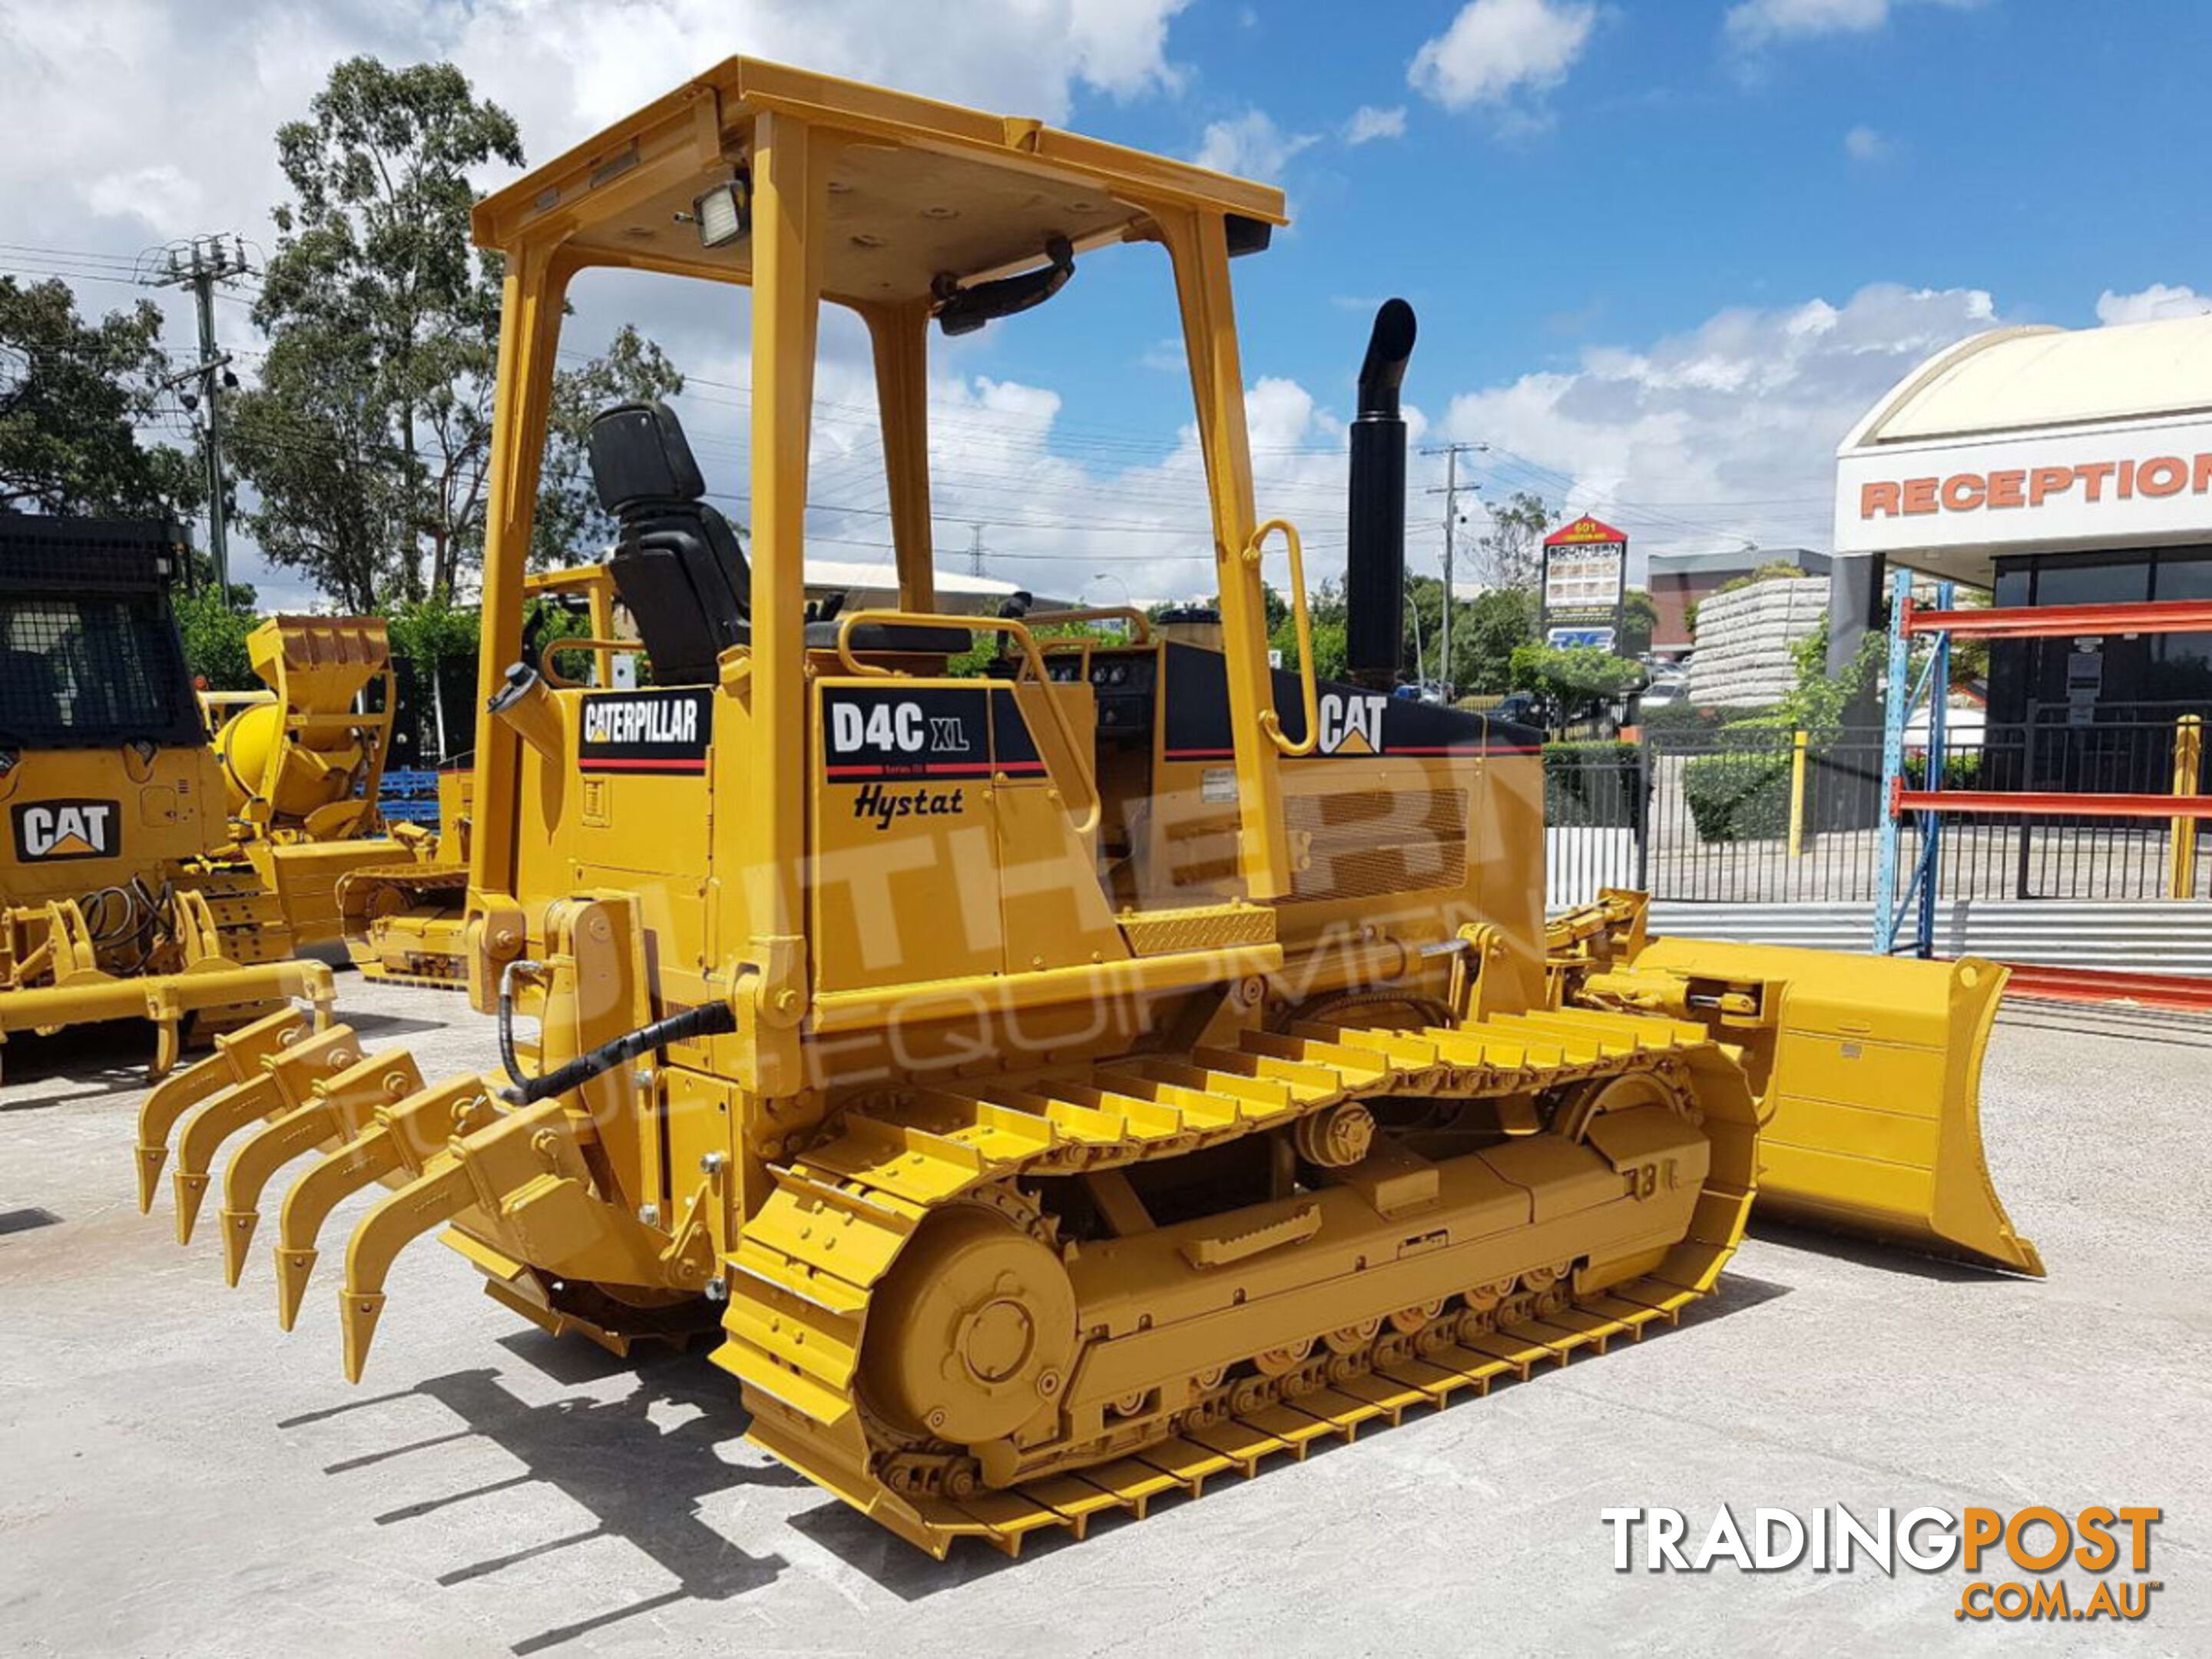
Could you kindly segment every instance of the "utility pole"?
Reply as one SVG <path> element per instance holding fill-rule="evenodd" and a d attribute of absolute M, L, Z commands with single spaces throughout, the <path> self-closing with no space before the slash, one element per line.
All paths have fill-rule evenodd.
<path fill-rule="evenodd" d="M 1438 683 L 1449 696 L 1451 665 L 1450 646 L 1456 522 L 1457 460 L 1462 453 L 1487 453 L 1487 444 L 1456 442 L 1423 449 L 1424 455 L 1443 454 L 1447 460 L 1447 483 L 1443 488 L 1431 488 L 1428 493 L 1444 495 L 1444 549 L 1443 559 L 1443 585 L 1442 592 Z"/>
<path fill-rule="evenodd" d="M 200 360 L 192 368 L 173 379 L 173 385 L 196 377 L 202 382 L 198 396 L 205 404 L 205 454 L 209 496 L 209 544 L 219 594 L 228 592 L 227 519 L 222 450 L 222 428 L 221 392 L 237 385 L 228 356 L 217 350 L 213 305 L 216 283 L 248 272 L 242 240 L 234 234 L 227 248 L 221 235 L 198 237 L 167 248 L 166 274 L 155 279 L 155 286 L 192 288 L 196 298 Z"/>

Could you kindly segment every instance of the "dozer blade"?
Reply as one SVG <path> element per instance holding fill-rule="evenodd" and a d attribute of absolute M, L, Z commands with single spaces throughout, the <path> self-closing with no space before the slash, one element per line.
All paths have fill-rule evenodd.
<path fill-rule="evenodd" d="M 1670 938 L 1652 942 L 1634 961 L 1634 971 L 1658 970 L 1697 982 L 1767 986 L 1764 1030 L 1715 1030 L 1725 1040 L 1747 1042 L 1763 1088 L 1759 1211 L 1928 1252 L 2041 1276 L 2045 1270 L 2034 1246 L 2016 1231 L 1997 1195 L 1984 1158 L 1978 1113 L 1981 1066 L 2008 970 L 1987 961 L 1931 962 Z"/>

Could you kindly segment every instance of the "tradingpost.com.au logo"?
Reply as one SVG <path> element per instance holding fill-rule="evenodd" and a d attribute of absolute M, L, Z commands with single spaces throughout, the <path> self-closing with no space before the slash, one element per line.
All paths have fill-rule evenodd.
<path fill-rule="evenodd" d="M 1964 1620 L 2134 1620 L 2145 1617 L 2162 1582 L 2143 1577 L 2150 1566 L 2152 1529 L 2163 1517 L 2160 1508 L 2090 1506 L 2070 1514 L 2041 1504 L 2007 1512 L 1985 1508 L 1879 1510 L 1864 1521 L 1840 1504 L 1804 1516 L 1786 1509 L 1753 1508 L 1746 1525 L 1724 1504 L 1700 1530 L 1677 1509 L 1603 1508 L 1599 1517 L 1611 1531 L 1614 1571 L 1706 1572 L 1726 1563 L 1742 1571 L 1852 1572 L 1864 1569 L 1893 1576 L 1899 1565 L 1928 1575 L 1958 1570 L 1966 1577 L 1954 1617 Z M 2075 1582 L 2060 1576 L 2070 1571 L 2087 1576 Z"/>

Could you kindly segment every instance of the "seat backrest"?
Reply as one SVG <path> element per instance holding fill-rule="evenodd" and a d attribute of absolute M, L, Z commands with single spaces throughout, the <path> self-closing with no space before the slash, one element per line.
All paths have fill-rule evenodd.
<path fill-rule="evenodd" d="M 614 405 L 594 417 L 587 446 L 595 489 L 602 507 L 617 519 L 623 534 L 608 565 L 618 595 L 633 617 L 659 684 L 696 684 L 713 680 L 720 653 L 749 638 L 750 571 L 734 532 L 720 512 L 703 502 L 704 481 L 674 412 L 664 404 L 636 402 Z"/>

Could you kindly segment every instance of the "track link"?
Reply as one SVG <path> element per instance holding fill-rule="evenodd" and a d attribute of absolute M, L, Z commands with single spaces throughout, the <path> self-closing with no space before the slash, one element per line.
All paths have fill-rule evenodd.
<path fill-rule="evenodd" d="M 1547 1089 L 1668 1066 L 1735 1071 L 1701 1027 L 1659 1019 L 1566 1010 L 1490 1017 L 1458 1027 L 1401 1030 L 1297 1024 L 1283 1033 L 1247 1032 L 1234 1048 L 1200 1048 L 1185 1058 L 1137 1055 L 1008 1087 L 922 1090 L 895 1109 L 847 1112 L 840 1133 L 775 1173 L 776 1187 L 726 1263 L 733 1274 L 723 1343 L 713 1358 L 744 1382 L 756 1443 L 940 1558 L 957 1537 L 981 1537 L 1012 1554 L 1031 1531 L 1063 1527 L 1081 1535 L 1095 1515 L 1123 1509 L 1141 1516 L 1154 1497 L 1176 1489 L 1196 1495 L 1215 1474 L 1251 1472 L 1277 1452 L 1302 1457 L 1310 1443 L 1452 1397 L 1644 1332 L 1709 1290 L 1738 1239 L 1751 1200 L 1749 1115 L 1707 1127 L 1741 1139 L 1699 1196 L 1689 1241 L 1657 1273 L 1577 1301 L 1564 1289 L 1508 1301 L 1493 1322 L 1461 1317 L 1422 1341 L 1382 1340 L 1364 1353 L 1216 1395 L 1162 1428 L 1158 1437 L 1080 1467 L 990 1489 L 960 1474 L 929 1490 L 883 1478 L 899 1466 L 872 1428 L 857 1388 L 871 1297 L 916 1231 L 933 1211 L 1021 1176 L 1060 1176 L 1179 1155 L 1232 1137 L 1276 1128 L 1348 1100 L 1426 1094 L 1469 1098 Z"/>

